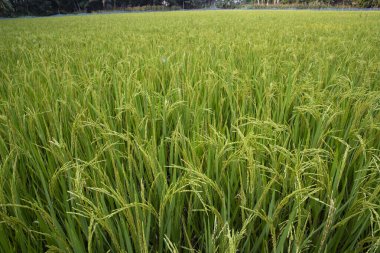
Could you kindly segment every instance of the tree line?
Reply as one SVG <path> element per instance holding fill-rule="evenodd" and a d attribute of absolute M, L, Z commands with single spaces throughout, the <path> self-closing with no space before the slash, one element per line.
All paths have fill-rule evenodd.
<path fill-rule="evenodd" d="M 48 15 L 81 12 L 88 12 L 104 10 L 119 10 L 137 7 L 148 6 L 163 7 L 160 9 L 170 8 L 174 7 L 187 9 L 202 8 L 214 5 L 227 8 L 232 6 L 237 7 L 243 4 L 262 5 L 276 5 L 297 4 L 301 5 L 316 4 L 340 5 L 362 7 L 366 8 L 373 7 L 380 7 L 380 0 L 0 0 L 0 16 L 40 15 Z"/>
<path fill-rule="evenodd" d="M 87 12 L 104 10 L 125 9 L 130 7 L 145 6 L 159 6 L 166 7 L 177 6 L 183 8 L 197 8 L 204 7 L 211 4 L 211 0 L 0 0 L 0 15 L 45 15 L 60 14 L 80 12 Z"/>

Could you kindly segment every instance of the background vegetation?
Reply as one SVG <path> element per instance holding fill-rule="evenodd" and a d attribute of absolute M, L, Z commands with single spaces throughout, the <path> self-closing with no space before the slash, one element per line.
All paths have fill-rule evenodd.
<path fill-rule="evenodd" d="M 380 12 L 291 12 L 209 11 L 82 16 L 5 20 L 0 20 L 0 252 L 317 252 L 379 252 L 380 240 L 380 28 Z"/>
<path fill-rule="evenodd" d="M 194 9 L 203 8 L 213 8 L 217 7 L 222 8 L 280 8 L 285 6 L 288 8 L 323 8 L 335 6 L 340 8 L 355 7 L 369 8 L 372 7 L 380 7 L 380 0 L 0 0 L 0 16 L 38 15 L 46 15 L 72 13 L 87 12 L 106 10 L 125 10 L 129 11 L 160 10 Z"/>

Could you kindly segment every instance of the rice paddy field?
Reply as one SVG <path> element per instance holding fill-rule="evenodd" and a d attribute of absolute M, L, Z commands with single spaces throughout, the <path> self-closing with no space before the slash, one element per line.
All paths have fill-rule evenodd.
<path fill-rule="evenodd" d="M 345 252 L 380 252 L 380 12 L 246 11 L 198 11 L 75 16 L 43 18 L 0 20 L 0 252 Z"/>

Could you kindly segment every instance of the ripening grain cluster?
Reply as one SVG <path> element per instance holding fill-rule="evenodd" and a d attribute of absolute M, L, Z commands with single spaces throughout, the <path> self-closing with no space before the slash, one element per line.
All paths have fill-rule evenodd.
<path fill-rule="evenodd" d="M 192 12 L 115 14 L 5 20 L 0 20 L 0 252 L 232 252 L 380 252 L 380 12 L 258 11 L 201 11 Z"/>

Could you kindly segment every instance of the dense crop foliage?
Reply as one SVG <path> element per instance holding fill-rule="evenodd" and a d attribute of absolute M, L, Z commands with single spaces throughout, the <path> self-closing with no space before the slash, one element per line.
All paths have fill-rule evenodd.
<path fill-rule="evenodd" d="M 6 20 L 0 22 L 0 252 L 237 252 L 379 252 L 380 242 L 380 12 L 304 12 L 220 11 L 216 12 L 156 13 Z"/>

